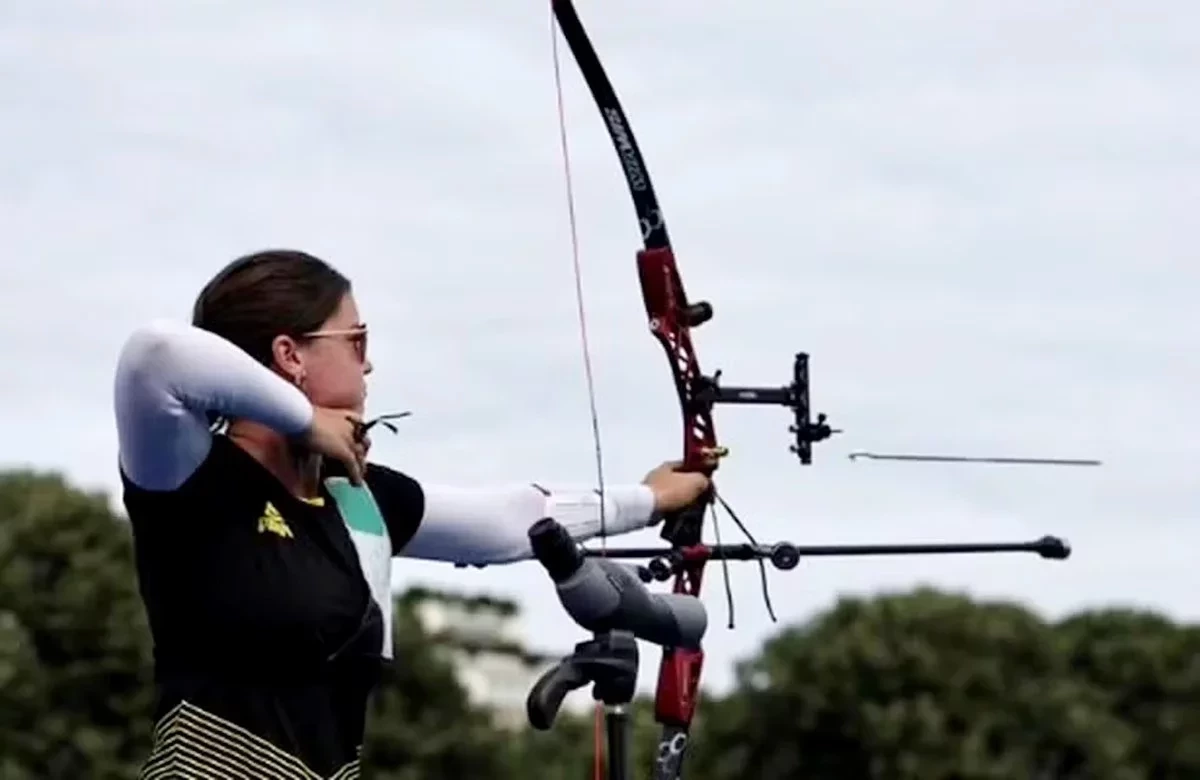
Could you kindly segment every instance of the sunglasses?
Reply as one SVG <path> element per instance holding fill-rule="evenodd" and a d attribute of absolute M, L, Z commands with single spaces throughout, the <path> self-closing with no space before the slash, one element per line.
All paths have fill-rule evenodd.
<path fill-rule="evenodd" d="M 333 329 L 313 331 L 302 334 L 302 338 L 308 339 L 319 338 L 339 338 L 350 342 L 354 349 L 359 362 L 365 362 L 368 342 L 368 327 L 364 324 L 352 328 L 342 329 Z"/>

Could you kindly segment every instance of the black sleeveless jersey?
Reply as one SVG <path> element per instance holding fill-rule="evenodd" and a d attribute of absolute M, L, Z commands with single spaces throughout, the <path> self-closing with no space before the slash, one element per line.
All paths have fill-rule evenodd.
<path fill-rule="evenodd" d="M 133 530 L 138 580 L 153 637 L 157 694 L 153 751 L 143 767 L 143 778 L 254 778 L 358 778 L 367 700 L 380 672 L 383 618 L 370 593 L 348 531 L 332 499 L 322 487 L 322 498 L 310 502 L 293 497 L 269 471 L 224 435 L 216 435 L 207 459 L 182 487 L 168 492 L 140 490 L 123 475 L 124 502 Z M 421 486 L 405 474 L 370 464 L 365 479 L 383 515 L 395 554 L 412 538 L 424 511 Z"/>

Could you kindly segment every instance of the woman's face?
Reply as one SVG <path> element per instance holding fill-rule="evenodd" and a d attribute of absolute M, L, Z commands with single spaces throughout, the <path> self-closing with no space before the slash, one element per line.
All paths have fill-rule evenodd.
<path fill-rule="evenodd" d="M 294 359 L 300 370 L 298 384 L 314 405 L 326 407 L 353 410 L 361 415 L 364 410 L 367 391 L 365 378 L 373 369 L 367 354 L 367 328 L 361 321 L 353 295 L 346 294 L 335 312 L 317 329 L 296 340 Z"/>

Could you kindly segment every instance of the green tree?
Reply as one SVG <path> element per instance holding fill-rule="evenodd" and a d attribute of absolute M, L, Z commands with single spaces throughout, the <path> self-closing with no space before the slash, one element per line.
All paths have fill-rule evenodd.
<path fill-rule="evenodd" d="M 870 600 L 846 599 L 812 623 L 787 630 L 767 644 L 759 658 L 739 668 L 737 688 L 728 698 L 706 710 L 691 759 L 696 780 L 736 778 L 875 778 L 936 780 L 940 778 L 1099 778 L 1117 780 L 1147 777 L 1137 760 L 1139 732 L 1112 709 L 1110 692 L 1073 673 L 1070 659 L 1050 626 L 1016 604 L 978 604 L 959 596 L 920 590 L 913 593 Z"/>
<path fill-rule="evenodd" d="M 132 545 L 127 527 L 111 512 L 106 495 L 73 490 L 59 475 L 24 472 L 0 474 L 0 766 L 6 779 L 134 778 L 150 743 L 151 727 L 148 716 L 152 702 L 150 643 L 132 569 Z"/>
<path fill-rule="evenodd" d="M 1073 674 L 1105 692 L 1109 708 L 1138 733 L 1134 754 L 1146 778 L 1200 778 L 1200 707 L 1200 626 L 1177 626 L 1157 614 L 1112 608 L 1071 617 L 1058 626 L 1058 634 Z"/>

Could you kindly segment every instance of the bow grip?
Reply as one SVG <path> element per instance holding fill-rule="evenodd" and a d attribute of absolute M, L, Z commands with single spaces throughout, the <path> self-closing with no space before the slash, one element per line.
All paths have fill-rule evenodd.
<path fill-rule="evenodd" d="M 681 509 L 663 514 L 663 527 L 660 536 L 673 546 L 680 547 L 692 546 L 700 543 L 705 513 L 715 498 L 715 489 L 710 485 L 694 502 Z"/>

